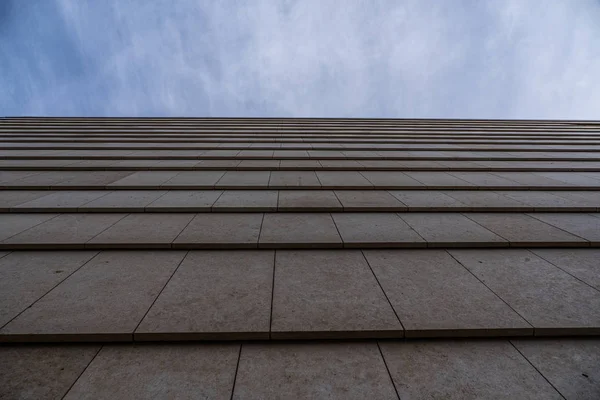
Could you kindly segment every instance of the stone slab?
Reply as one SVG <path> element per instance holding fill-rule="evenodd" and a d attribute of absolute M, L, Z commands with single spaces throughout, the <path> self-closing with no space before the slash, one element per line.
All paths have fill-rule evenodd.
<path fill-rule="evenodd" d="M 540 210 L 549 211 L 578 211 L 581 209 L 586 207 L 581 201 L 579 202 L 569 199 L 559 195 L 560 192 L 536 191 L 499 191 L 498 194 L 530 206 L 536 211 Z M 569 194 L 573 192 L 565 192 Z"/>
<path fill-rule="evenodd" d="M 508 241 L 482 226 L 461 214 L 453 213 L 418 213 L 403 213 L 398 215 L 427 242 L 427 247 L 505 247 L 509 245 Z"/>
<path fill-rule="evenodd" d="M 242 160 L 236 168 L 242 170 L 267 170 L 278 169 L 279 167 L 280 160 Z"/>
<path fill-rule="evenodd" d="M 144 207 L 145 211 L 156 212 L 206 212 L 210 211 L 212 206 L 224 191 L 218 190 L 171 190 Z"/>
<path fill-rule="evenodd" d="M 357 161 L 353 160 L 320 160 L 319 162 L 324 169 L 339 170 L 360 170 L 365 169 L 363 165 Z"/>
<path fill-rule="evenodd" d="M 241 340 L 258 339 L 269 339 L 270 319 L 274 261 L 274 251 L 190 251 L 135 332 L 135 340 L 199 340 L 214 339 L 218 340 L 235 339 Z"/>
<path fill-rule="evenodd" d="M 260 234 L 259 247 L 266 248 L 323 248 L 342 247 L 342 241 L 330 214 L 326 213 L 267 213 L 264 217 Z"/>
<path fill-rule="evenodd" d="M 427 342 L 384 342 L 380 343 L 382 353 L 399 395 L 400 399 L 420 399 L 435 398 L 452 400 L 481 399 L 558 399 L 562 398 L 535 368 L 530 365 L 508 341 L 429 341 Z"/>
<path fill-rule="evenodd" d="M 426 247 L 426 241 L 395 213 L 333 213 L 332 217 L 341 236 L 345 247 L 356 247 L 360 248 L 375 247 Z"/>
<path fill-rule="evenodd" d="M 498 249 L 496 250 L 450 250 L 451 255 L 467 268 L 535 328 L 535 335 L 600 334 L 600 292 L 524 249 Z"/>
<path fill-rule="evenodd" d="M 600 339 L 537 339 L 535 340 L 511 340 L 513 344 L 527 359 L 566 399 L 595 400 L 600 398 L 600 350 Z"/>
<path fill-rule="evenodd" d="M 75 214 L 61 214 L 54 218 L 31 228 L 4 241 L 3 245 L 13 248 L 20 248 L 24 249 L 33 248 L 38 249 L 43 248 L 47 249 L 72 248 L 83 248 L 85 243 L 116 223 L 128 214 L 91 214 L 77 213 Z"/>
<path fill-rule="evenodd" d="M 240 344 L 214 344 L 210 345 L 186 344 L 166 345 L 105 346 L 67 394 L 64 400 L 106 399 L 230 399 L 235 377 Z"/>
<path fill-rule="evenodd" d="M 178 174 L 178 171 L 139 171 L 141 172 L 136 172 L 124 178 L 106 185 L 107 188 L 129 189 L 144 188 L 159 188 L 164 183 Z"/>
<path fill-rule="evenodd" d="M 263 217 L 262 213 L 206 213 L 197 215 L 173 242 L 172 247 L 177 248 L 197 249 L 204 248 L 256 248 L 258 244 L 258 240 L 261 229 Z"/>
<path fill-rule="evenodd" d="M 317 171 L 316 174 L 323 188 L 332 189 L 351 189 L 372 188 L 373 184 L 358 172 L 354 171 Z"/>
<path fill-rule="evenodd" d="M 585 240 L 541 221 L 526 214 L 506 213 L 470 213 L 465 215 L 472 220 L 510 242 L 510 246 L 516 247 L 565 246 L 589 246 L 589 243 Z"/>
<path fill-rule="evenodd" d="M 509 188 L 522 186 L 522 184 L 490 173 L 482 172 L 466 172 L 451 171 L 453 172 L 448 172 L 448 174 L 472 184 L 482 188 L 491 187 L 507 187 Z"/>
<path fill-rule="evenodd" d="M 61 399 L 75 382 L 101 348 L 97 345 L 55 346 L 34 345 L 30 346 L 0 347 L 0 398 L 5 399 L 37 400 L 42 399 Z"/>
<path fill-rule="evenodd" d="M 278 206 L 277 209 L 283 212 L 296 211 L 294 212 L 303 211 L 321 212 L 336 211 L 342 211 L 343 209 L 342 205 L 333 191 L 327 190 L 321 190 L 317 191 L 311 190 L 279 190 Z"/>
<path fill-rule="evenodd" d="M 55 192 L 45 190 L 41 191 L 33 191 L 23 190 L 15 191 L 9 190 L 11 191 L 0 191 L 0 212 L 9 212 L 11 208 L 24 203 L 43 197 L 50 195 Z"/>
<path fill-rule="evenodd" d="M 250 189 L 260 187 L 266 188 L 268 185 L 271 172 L 269 171 L 227 171 L 215 184 L 215 188 L 230 189 Z"/>
<path fill-rule="evenodd" d="M 212 189 L 216 184 L 226 173 L 226 171 L 210 170 L 212 171 L 187 171 L 181 172 L 167 181 L 160 184 L 160 187 L 170 189 Z"/>
<path fill-rule="evenodd" d="M 373 274 L 360 251 L 338 251 L 334 250 L 316 251 L 283 251 L 277 251 L 276 255 L 271 334 L 273 339 L 350 338 L 403 337 L 403 329 Z"/>
<path fill-rule="evenodd" d="M 97 199 L 80 206 L 77 210 L 85 212 L 139 212 L 152 203 L 167 193 L 167 191 L 155 190 L 118 190 L 110 193 Z"/>
<path fill-rule="evenodd" d="M 443 337 L 508 336 L 533 335 L 533 327 L 529 324 L 445 251 L 441 250 L 368 250 L 363 253 L 405 328 L 405 337 Z"/>
<path fill-rule="evenodd" d="M 104 196 L 110 193 L 109 191 L 93 190 L 88 191 L 64 191 L 52 192 L 47 195 L 15 206 L 12 210 L 16 212 L 34 212 L 38 211 L 51 212 L 76 212 L 78 208 L 88 203 Z"/>
<path fill-rule="evenodd" d="M 405 190 L 401 191 L 389 191 L 390 194 L 407 206 L 409 211 L 466 211 L 469 207 L 456 199 L 440 191 L 430 190 Z"/>
<path fill-rule="evenodd" d="M 6 240 L 18 234 L 58 216 L 58 214 L 47 214 L 0 214 L 0 240 Z"/>
<path fill-rule="evenodd" d="M 277 210 L 278 192 L 273 190 L 225 190 L 211 208 L 213 212 L 265 212 Z"/>
<path fill-rule="evenodd" d="M 459 189 L 473 189 L 478 186 L 466 181 L 444 172 L 422 171 L 407 171 L 405 174 L 431 189 L 446 189 L 450 188 Z"/>
<path fill-rule="evenodd" d="M 600 290 L 600 249 L 532 249 L 531 251 L 539 257 L 599 290 Z"/>
<path fill-rule="evenodd" d="M 7 323 L 79 268 L 95 256 L 98 252 L 90 251 L 20 251 L 11 253 L 0 258 L 0 328 Z"/>
<path fill-rule="evenodd" d="M 185 252 L 173 251 L 166 252 L 156 251 L 104 251 L 61 283 L 0 330 L 0 342 L 10 342 L 45 341 L 51 342 L 64 341 L 131 341 L 133 332 L 163 288 L 185 255 Z"/>
<path fill-rule="evenodd" d="M 93 189 L 99 187 L 103 187 L 121 179 L 123 179 L 131 175 L 133 171 L 71 171 L 75 175 L 65 180 L 62 180 L 51 185 L 51 186 L 56 188 L 71 187 L 79 189 Z"/>
<path fill-rule="evenodd" d="M 209 159 L 205 160 L 202 160 L 195 164 L 195 168 L 212 169 L 217 169 L 234 168 L 239 165 L 241 161 L 233 159 L 229 160 L 225 159 L 221 160 L 215 159 Z"/>
<path fill-rule="evenodd" d="M 525 186 L 534 187 L 555 188 L 572 187 L 576 185 L 570 185 L 564 182 L 548 178 L 538 175 L 534 173 L 526 172 L 493 172 L 494 175 L 517 182 Z"/>
<path fill-rule="evenodd" d="M 408 208 L 396 198 L 386 191 L 372 190 L 336 190 L 335 194 L 343 206 L 344 211 L 406 211 Z"/>
<path fill-rule="evenodd" d="M 529 216 L 557 228 L 584 239 L 590 242 L 592 246 L 596 246 L 600 245 L 600 214 L 567 213 L 535 213 L 533 214 L 529 214 Z"/>
<path fill-rule="evenodd" d="M 314 171 L 272 171 L 268 186 L 273 189 L 299 188 L 308 189 L 317 189 L 321 188 L 321 184 Z"/>
<path fill-rule="evenodd" d="M 312 343 L 293 343 L 245 344 L 242 349 L 233 397 L 235 399 L 337 399 L 343 400 L 384 399 L 398 399 L 376 343 Z"/>
<path fill-rule="evenodd" d="M 500 212 L 508 211 L 515 212 L 520 212 L 533 211 L 534 206 L 529 204 L 525 204 L 512 198 L 507 197 L 495 192 L 480 190 L 475 191 L 459 190 L 454 191 L 447 191 L 443 192 L 446 196 L 450 196 L 466 206 L 469 211 L 477 211 Z M 531 191 L 524 191 L 521 193 L 528 193 Z"/>
<path fill-rule="evenodd" d="M 321 169 L 322 167 L 318 160 L 281 160 L 279 165 L 280 170 L 288 169 L 299 170 L 314 170 Z"/>
<path fill-rule="evenodd" d="M 101 233 L 85 243 L 85 248 L 135 248 L 137 247 L 146 249 L 151 248 L 170 248 L 173 241 L 190 222 L 194 218 L 196 214 L 190 213 L 135 213 L 127 216 L 105 230 Z"/>

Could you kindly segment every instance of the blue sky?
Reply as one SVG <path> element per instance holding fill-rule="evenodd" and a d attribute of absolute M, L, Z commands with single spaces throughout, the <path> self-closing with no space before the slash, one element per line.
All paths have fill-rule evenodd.
<path fill-rule="evenodd" d="M 337 0 L 0 0 L 0 115 L 165 116 L 386 117 L 541 118 L 600 119 L 600 0 Z"/>

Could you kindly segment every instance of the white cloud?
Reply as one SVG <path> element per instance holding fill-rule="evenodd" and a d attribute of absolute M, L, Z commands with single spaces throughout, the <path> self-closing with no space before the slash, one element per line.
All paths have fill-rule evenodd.
<path fill-rule="evenodd" d="M 101 1 L 55 0 L 66 28 L 83 62 L 83 74 L 53 82 L 46 72 L 42 77 L 52 83 L 35 85 L 36 76 L 22 76 L 23 83 L 33 80 L 31 94 L 12 114 L 30 114 L 300 116 L 524 118 L 596 118 L 600 102 L 600 3 L 596 0 L 526 0 L 456 1 L 380 0 L 361 1 L 305 0 L 206 1 L 196 0 L 161 1 L 107 0 Z"/>

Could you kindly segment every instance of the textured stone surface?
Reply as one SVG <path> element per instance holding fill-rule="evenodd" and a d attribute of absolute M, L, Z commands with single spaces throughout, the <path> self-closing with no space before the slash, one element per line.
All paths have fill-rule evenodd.
<path fill-rule="evenodd" d="M 42 399 L 61 399 L 92 360 L 101 347 L 97 345 L 69 346 L 53 346 L 35 345 L 37 346 L 0 347 L 0 398 L 7 399 L 37 400 Z"/>
<path fill-rule="evenodd" d="M 106 188 L 134 188 L 139 186 L 157 188 L 164 183 L 178 174 L 176 171 L 139 171 L 141 172 L 136 172 L 126 177 L 108 184 Z"/>
<path fill-rule="evenodd" d="M 7 212 L 13 207 L 36 199 L 50 195 L 55 192 L 45 191 L 29 191 L 25 190 L 15 191 L 8 191 L 0 191 L 0 211 Z"/>
<path fill-rule="evenodd" d="M 343 208 L 335 193 L 329 190 L 321 190 L 317 191 L 311 190 L 281 190 L 278 194 L 278 211 L 286 211 L 341 211 Z"/>
<path fill-rule="evenodd" d="M 566 214 L 536 213 L 529 215 L 532 217 L 543 222 L 582 238 L 592 243 L 593 245 L 600 244 L 600 214 L 594 214 L 572 213 Z"/>
<path fill-rule="evenodd" d="M 259 247 L 272 248 L 292 247 L 305 248 L 321 248 L 342 247 L 342 241 L 330 214 L 326 213 L 317 213 L 313 214 L 299 213 L 269 213 L 265 214 L 260 233 Z"/>
<path fill-rule="evenodd" d="M 178 251 L 161 252 L 145 251 L 104 251 L 64 281 L 7 325 L 0 332 L 0 341 L 29 341 L 34 339 L 51 341 L 80 340 L 131 340 L 132 333 L 173 273 L 186 253 Z"/>
<path fill-rule="evenodd" d="M 274 251 L 190 251 L 137 329 L 135 336 L 137 340 L 217 339 L 269 339 L 269 333 L 274 257 Z"/>
<path fill-rule="evenodd" d="M 404 204 L 412 211 L 437 211 L 441 210 L 450 211 L 464 211 L 469 207 L 456 199 L 440 191 L 428 190 L 405 190 L 403 191 L 389 191 L 390 194 L 395 197 Z"/>
<path fill-rule="evenodd" d="M 273 338 L 305 338 L 402 337 L 403 329 L 360 251 L 337 251 L 333 250 L 321 251 L 308 251 L 277 251 L 276 258 L 271 330 Z"/>
<path fill-rule="evenodd" d="M 233 387 L 240 344 L 214 344 L 212 345 L 167 345 L 105 346 L 65 396 L 65 400 L 99 399 L 229 399 Z"/>
<path fill-rule="evenodd" d="M 343 400 L 358 399 L 397 399 L 397 397 L 376 343 L 320 343 L 253 344 L 244 345 L 241 354 L 233 398 L 238 399 L 338 399 Z"/>
<path fill-rule="evenodd" d="M 424 187 L 424 184 L 401 172 L 377 171 L 364 171 L 360 173 L 378 189 L 407 188 L 419 188 Z"/>
<path fill-rule="evenodd" d="M 357 190 L 336 190 L 335 194 L 342 204 L 345 211 L 377 211 L 381 212 L 388 211 L 404 211 L 408 208 L 396 198 L 387 192 L 386 191 L 372 190 L 367 190 L 363 191 Z"/>
<path fill-rule="evenodd" d="M 361 248 L 370 247 L 425 247 L 426 243 L 424 239 L 399 217 L 393 213 L 334 213 L 332 216 L 344 243 L 344 247 L 357 247 Z"/>
<path fill-rule="evenodd" d="M 145 207 L 146 211 L 167 212 L 165 211 L 203 212 L 210 211 L 212 206 L 218 198 L 222 195 L 223 191 L 219 190 L 171 190 Z"/>
<path fill-rule="evenodd" d="M 273 190 L 228 190 L 224 192 L 212 206 L 212 211 L 221 212 L 254 212 L 275 211 L 277 210 L 278 192 Z"/>
<path fill-rule="evenodd" d="M 226 173 L 226 171 L 186 171 L 178 173 L 178 174 L 166 181 L 161 183 L 161 187 L 169 189 L 208 189 L 213 188 L 216 184 Z"/>
<path fill-rule="evenodd" d="M 28 229 L 38 225 L 53 218 L 57 217 L 58 214 L 0 214 L 0 240 L 5 240 L 14 236 Z"/>
<path fill-rule="evenodd" d="M 231 213 L 199 213 L 178 236 L 173 243 L 173 247 L 191 248 L 222 247 L 226 248 L 230 246 L 252 248 L 257 247 L 258 240 L 261 229 L 263 214 L 259 213 L 245 213 L 241 214 Z"/>
<path fill-rule="evenodd" d="M 348 188 L 346 189 L 372 187 L 374 185 L 358 172 L 354 171 L 318 171 L 316 174 L 323 187 L 329 189 L 337 189 Z"/>
<path fill-rule="evenodd" d="M 408 342 L 404 343 L 382 342 L 380 346 L 385 360 L 401 399 L 424 399 L 431 398 L 465 400 L 472 399 L 561 399 L 560 395 L 507 341 L 496 342 L 478 341 L 446 341 L 442 342 Z"/>
<path fill-rule="evenodd" d="M 117 191 L 114 191 L 97 199 L 80 206 L 78 210 L 86 212 L 120 212 L 139 211 L 152 203 L 167 193 L 166 191 L 152 190 L 121 190 Z"/>
<path fill-rule="evenodd" d="M 92 190 L 90 191 L 60 191 L 52 193 L 18 205 L 14 207 L 14 211 L 19 212 L 30 212 L 35 211 L 38 209 L 44 209 L 45 212 L 76 212 L 79 207 L 110 193 L 107 191 Z"/>
<path fill-rule="evenodd" d="M 600 290 L 600 249 L 533 249 L 533 253 L 575 277 Z"/>
<path fill-rule="evenodd" d="M 370 250 L 364 252 L 367 260 L 404 326 L 407 337 L 414 336 L 422 337 L 435 336 L 466 336 L 531 335 L 534 329 L 530 325 L 444 250 L 410 250 L 406 251 L 388 250 Z"/>
<path fill-rule="evenodd" d="M 262 187 L 267 188 L 271 172 L 269 171 L 227 171 L 215 184 L 215 188 L 230 189 L 249 189 L 257 187 Z"/>
<path fill-rule="evenodd" d="M 600 347 L 600 340 L 596 339 L 553 339 L 539 340 L 512 340 L 513 344 L 532 364 L 566 399 L 593 400 L 600 398 Z"/>
<path fill-rule="evenodd" d="M 492 250 L 450 250 L 451 254 L 525 319 L 534 326 L 536 335 L 564 334 L 598 334 L 600 330 L 600 292 L 526 250 L 506 249 Z"/>
<path fill-rule="evenodd" d="M 322 186 L 314 171 L 272 171 L 269 182 L 269 187 L 274 189 L 283 188 L 293 188 L 314 189 L 318 189 Z"/>

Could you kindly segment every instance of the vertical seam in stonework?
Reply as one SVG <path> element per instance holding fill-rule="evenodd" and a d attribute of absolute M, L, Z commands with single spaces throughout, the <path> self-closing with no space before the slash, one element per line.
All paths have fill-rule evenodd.
<path fill-rule="evenodd" d="M 539 218 L 534 217 L 535 213 L 523 213 L 526 215 L 542 223 L 562 231 L 573 236 L 575 236 L 582 239 L 583 240 L 589 244 L 587 245 L 591 245 L 591 241 L 586 239 L 585 238 L 568 231 L 552 224 L 539 219 Z M 590 214 L 588 213 L 584 213 L 588 215 Z M 592 218 L 594 217 L 590 215 Z"/>
<path fill-rule="evenodd" d="M 490 232 L 499 237 L 503 239 L 508 243 L 508 247 L 510 247 L 511 241 L 507 238 L 504 237 L 498 233 L 489 228 L 486 227 L 477 221 L 473 219 L 468 216 L 469 213 L 458 213 L 458 214 L 463 216 L 477 225 Z"/>
<path fill-rule="evenodd" d="M 94 355 L 90 361 L 85 367 L 82 371 L 65 392 L 63 396 L 62 395 L 61 400 L 65 398 L 70 391 L 75 385 L 80 378 L 82 377 L 85 372 L 93 362 L 104 347 L 104 345 L 101 345 L 97 352 Z"/>
<path fill-rule="evenodd" d="M 230 400 L 232 400 L 234 395 L 236 381 L 240 363 L 243 344 L 244 343 L 240 343 L 240 349 L 239 347 L 238 357 L 235 370 L 234 375 L 233 383 L 230 398 Z"/>
<path fill-rule="evenodd" d="M 400 318 L 390 300 L 387 294 L 383 288 L 379 280 L 371 266 L 367 258 L 364 253 L 364 250 L 360 250 L 362 256 L 373 275 L 377 283 L 389 304 L 404 332 L 406 331 L 406 329 L 403 324 Z"/>
<path fill-rule="evenodd" d="M 280 194 L 280 190 L 277 190 L 277 195 L 276 210 L 278 213 L 279 209 L 279 202 Z"/>
<path fill-rule="evenodd" d="M 169 193 L 171 191 L 168 189 L 161 189 L 165 192 L 164 193 L 144 206 L 143 207 L 143 211 L 146 212 L 146 207 L 155 202 L 156 201 L 157 201 Z M 161 190 L 160 188 L 159 190 Z"/>
<path fill-rule="evenodd" d="M 171 248 L 173 244 L 182 233 L 192 222 L 197 216 L 198 218 L 199 213 L 195 213 L 194 215 L 185 226 L 177 235 L 171 242 L 170 244 Z M 211 209 L 212 211 L 212 208 Z"/>
<path fill-rule="evenodd" d="M 378 348 L 381 357 L 389 377 L 398 399 L 399 400 L 401 400 L 400 396 L 395 383 L 392 376 L 386 361 L 379 343 L 377 340 L 376 344 Z"/>
<path fill-rule="evenodd" d="M 228 190 L 221 190 L 221 193 L 213 203 L 211 204 L 210 209 L 211 212 L 214 212 L 213 209 L 214 206 L 225 193 Z M 215 190 L 214 188 L 213 190 Z"/>
<path fill-rule="evenodd" d="M 1 259 L 7 256 L 13 252 L 14 251 L 7 251 L 6 254 L 2 255 L 0 255 L 0 259 Z"/>
<path fill-rule="evenodd" d="M 132 214 L 130 213 L 125 213 L 124 216 L 119 219 L 107 227 L 84 243 L 84 248 L 85 246 L 85 244 L 90 242 L 91 241 L 96 237 L 100 235 L 104 232 L 111 228 L 119 222 L 128 216 Z"/>
<path fill-rule="evenodd" d="M 77 268 L 72 272 L 66 276 L 59 282 L 39 297 L 32 303 L 20 312 L 6 323 L 0 327 L 1 330 L 22 314 L 28 309 L 32 307 L 40 300 L 47 295 L 63 282 L 97 257 L 102 251 L 96 251 L 96 254 Z"/>
<path fill-rule="evenodd" d="M 425 247 L 429 247 L 429 241 L 424 237 L 411 225 L 405 220 L 402 217 L 399 212 L 396 212 L 395 215 L 399 218 L 413 231 L 425 242 Z"/>
<path fill-rule="evenodd" d="M 275 281 L 275 277 L 276 259 L 277 251 L 276 249 L 272 251 L 274 251 L 273 262 L 272 282 L 271 303 L 270 312 L 269 333 L 269 339 L 272 339 L 271 335 L 272 329 L 273 314 L 274 294 Z"/>
<path fill-rule="evenodd" d="M 50 218 L 39 223 L 15 234 L 3 239 L 2 242 L 4 242 L 20 234 L 28 231 L 40 225 L 50 221 L 54 219 L 59 217 L 65 213 L 56 213 L 58 214 L 51 218 Z"/>
<path fill-rule="evenodd" d="M 451 257 L 464 268 L 481 283 L 497 297 L 526 322 L 530 325 L 533 330 L 535 335 L 535 328 L 532 323 L 531 323 L 522 315 L 516 310 L 506 301 L 477 276 L 468 268 L 463 264 L 456 258 L 447 250 L 443 250 Z"/>
<path fill-rule="evenodd" d="M 166 287 L 187 257 L 190 251 L 188 250 L 185 254 L 161 289 L 144 314 L 132 332 L 132 342 L 135 342 L 135 333 L 139 327 L 142 322 L 145 318 L 160 296 Z"/>
<path fill-rule="evenodd" d="M 544 380 L 546 380 L 549 385 L 564 399 L 566 400 L 566 398 L 550 381 L 521 351 L 514 344 L 511 340 L 507 340 L 511 345 L 536 371 L 537 372 L 542 376 Z"/>
<path fill-rule="evenodd" d="M 547 262 L 557 268 L 576 279 L 595 290 L 600 292 L 600 289 L 597 288 L 588 283 L 583 280 L 572 274 L 566 270 L 555 264 L 549 260 L 543 257 L 543 256 L 536 253 L 535 250 L 527 249 L 526 250 L 531 253 L 535 256 Z"/>
<path fill-rule="evenodd" d="M 343 204 L 340 200 L 336 192 L 336 190 L 332 190 L 332 191 L 338 202 L 342 208 L 342 211 L 345 211 L 345 208 Z M 334 223 L 335 225 L 335 220 Z M 337 225 L 336 228 L 337 230 Z M 339 229 L 338 232 L 339 234 Z M 333 220 L 333 217 L 332 218 Z M 340 236 L 341 238 L 341 235 Z"/>
<path fill-rule="evenodd" d="M 372 183 L 374 182 L 371 182 L 365 175 L 364 176 L 360 170 L 355 171 L 358 172 L 360 176 L 361 176 L 366 180 L 372 185 L 372 189 L 377 189 L 375 184 Z"/>
<path fill-rule="evenodd" d="M 114 193 L 114 191 L 108 190 L 105 194 L 99 197 L 89 201 L 82 204 L 77 207 L 77 211 L 80 212 L 80 207 L 82 207 L 92 202 L 100 199 L 112 193 Z M 85 213 L 85 210 L 84 211 Z"/>
<path fill-rule="evenodd" d="M 260 226 L 259 231 L 259 235 L 257 239 L 256 246 L 258 249 L 260 246 L 260 239 L 262 234 L 262 230 L 265 217 L 265 214 L 267 213 L 262 213 L 262 217 Z"/>
<path fill-rule="evenodd" d="M 328 213 L 335 227 L 342 244 L 342 248 L 346 247 L 345 246 L 345 243 L 343 238 L 338 228 L 334 218 L 333 217 L 332 213 Z"/>

